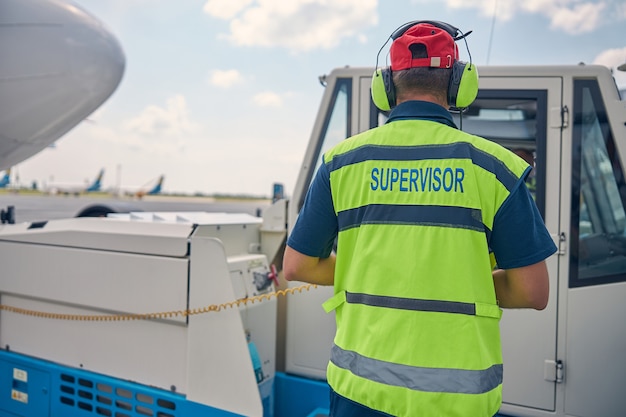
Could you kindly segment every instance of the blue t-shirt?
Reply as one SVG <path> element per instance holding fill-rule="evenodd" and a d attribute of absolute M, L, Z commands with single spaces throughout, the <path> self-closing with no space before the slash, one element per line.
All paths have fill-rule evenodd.
<path fill-rule="evenodd" d="M 525 175 L 521 177 L 516 185 L 495 216 L 490 241 L 490 247 L 494 254 L 499 268 L 508 269 L 532 265 L 545 259 L 555 252 L 557 248 L 547 230 L 535 203 L 523 180 L 530 170 L 530 166 Z M 327 258 L 331 253 L 338 230 L 337 220 L 331 195 L 329 170 L 326 164 L 322 164 L 318 170 L 309 189 L 301 212 L 287 242 L 290 247 L 303 254 L 314 257 Z M 393 110 L 387 123 L 392 123 L 397 120 L 416 119 L 430 120 L 456 127 L 449 112 L 439 105 L 426 102 L 412 101 L 400 104 Z"/>

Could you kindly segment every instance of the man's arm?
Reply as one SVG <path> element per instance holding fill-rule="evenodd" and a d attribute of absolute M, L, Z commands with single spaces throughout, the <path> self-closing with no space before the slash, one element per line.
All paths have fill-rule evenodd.
<path fill-rule="evenodd" d="M 283 261 L 283 270 L 285 279 L 289 281 L 301 281 L 314 284 L 323 285 L 333 285 L 334 281 L 335 259 L 335 254 L 332 252 L 328 258 L 311 257 L 303 254 L 286 245 Z"/>
<path fill-rule="evenodd" d="M 504 270 L 500 269 L 493 272 L 493 276 L 497 300 L 501 308 L 533 308 L 537 310 L 543 310 L 547 305 L 549 293 L 549 278 L 545 260 L 532 265 Z"/>

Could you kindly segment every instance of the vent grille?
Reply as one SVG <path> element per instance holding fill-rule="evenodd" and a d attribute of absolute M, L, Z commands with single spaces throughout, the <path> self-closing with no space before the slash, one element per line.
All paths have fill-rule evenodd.
<path fill-rule="evenodd" d="M 96 416 L 115 417 L 176 417 L 176 403 L 149 393 L 131 390 L 127 387 L 117 386 L 111 382 L 103 383 L 61 372 L 59 383 L 59 400 L 62 405 L 76 408 Z"/>

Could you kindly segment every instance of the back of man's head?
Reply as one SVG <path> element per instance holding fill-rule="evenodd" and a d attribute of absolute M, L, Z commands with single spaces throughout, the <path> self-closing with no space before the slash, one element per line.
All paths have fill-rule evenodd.
<path fill-rule="evenodd" d="M 390 52 L 391 68 L 398 103 L 413 99 L 423 99 L 431 96 L 442 104 L 447 102 L 447 92 L 453 64 L 458 60 L 458 48 L 453 38 L 446 30 L 428 23 L 418 23 L 392 42 Z"/>

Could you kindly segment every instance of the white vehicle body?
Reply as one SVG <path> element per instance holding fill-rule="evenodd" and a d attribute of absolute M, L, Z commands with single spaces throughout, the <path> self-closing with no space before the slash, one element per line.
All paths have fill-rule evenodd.
<path fill-rule="evenodd" d="M 480 67 L 480 88 L 477 100 L 457 123 L 462 129 L 498 142 L 507 147 L 534 150 L 536 157 L 536 200 L 549 231 L 560 251 L 547 259 L 551 289 L 548 307 L 543 311 L 505 310 L 501 324 L 504 354 L 504 403 L 501 413 L 519 416 L 549 416 L 608 417 L 623 414 L 625 409 L 626 364 L 623 360 L 626 344 L 626 241 L 624 173 L 626 166 L 626 103 L 621 101 L 613 78 L 607 68 L 599 66 L 532 66 L 526 67 Z M 289 218 L 291 227 L 302 204 L 313 170 L 325 150 L 345 137 L 378 125 L 387 118 L 372 105 L 369 95 L 373 68 L 341 68 L 326 77 L 327 89 L 290 206 Z M 333 317 L 325 315 L 317 306 L 333 294 L 329 288 L 302 304 L 303 300 L 289 300 L 288 341 L 298 346 L 287 358 L 287 370 L 323 377 L 327 356 L 322 355 L 332 341 Z M 324 337 L 306 338 L 311 329 L 324 329 Z"/>

